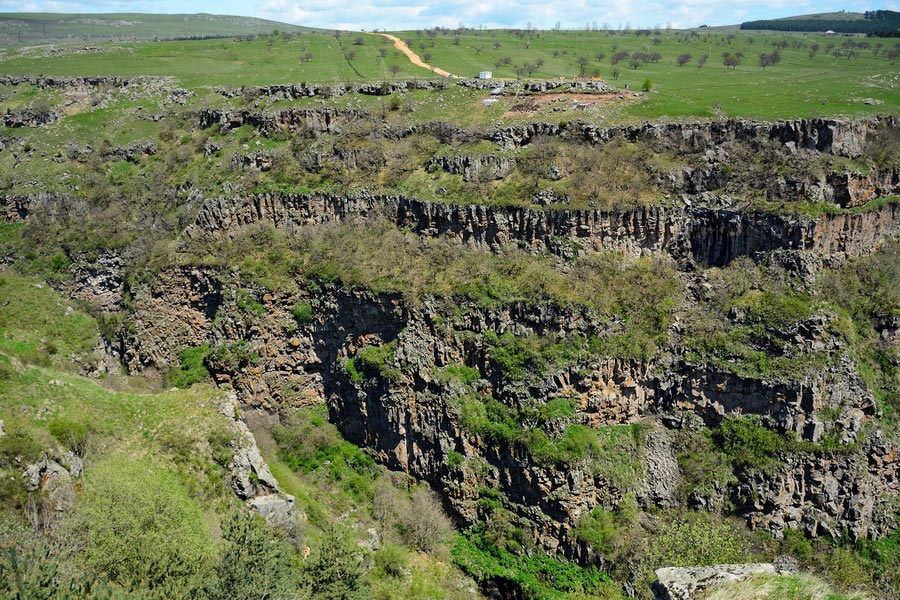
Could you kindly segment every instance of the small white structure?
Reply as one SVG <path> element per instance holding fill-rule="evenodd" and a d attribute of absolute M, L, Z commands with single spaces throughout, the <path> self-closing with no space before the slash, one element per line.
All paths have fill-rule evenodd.
<path fill-rule="evenodd" d="M 492 72 L 490 71 L 480 71 L 479 75 L 479 79 L 485 80 L 493 78 L 492 77 Z"/>
<path fill-rule="evenodd" d="M 827 30 L 824 34 L 824 35 L 829 36 L 833 36 L 837 35 L 835 31 L 831 30 Z"/>
<path fill-rule="evenodd" d="M 482 100 L 482 103 L 483 107 L 489 107 L 498 102 L 498 98 L 487 98 Z"/>

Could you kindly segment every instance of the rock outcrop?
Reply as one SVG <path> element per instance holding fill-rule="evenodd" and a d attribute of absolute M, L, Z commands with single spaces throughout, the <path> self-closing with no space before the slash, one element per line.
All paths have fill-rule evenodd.
<path fill-rule="evenodd" d="M 657 569 L 656 574 L 657 579 L 652 586 L 656 600 L 696 600 L 705 592 L 724 583 L 742 581 L 751 577 L 761 575 L 774 575 L 780 573 L 774 564 L 767 563 L 719 565 L 704 567 L 672 567 Z"/>
<path fill-rule="evenodd" d="M 56 111 L 42 111 L 40 112 L 29 109 L 14 112 L 8 111 L 0 117 L 0 122 L 3 126 L 11 128 L 30 127 L 36 127 L 48 124 L 56 120 L 60 117 Z"/>
<path fill-rule="evenodd" d="M 219 407 L 220 413 L 229 421 L 237 436 L 234 443 L 235 453 L 229 467 L 231 474 L 231 488 L 239 498 L 247 501 L 247 505 L 261 516 L 272 526 L 289 527 L 295 518 L 294 509 L 295 498 L 282 491 L 260 452 L 254 436 L 241 417 L 236 395 L 232 393 L 225 396 Z"/>

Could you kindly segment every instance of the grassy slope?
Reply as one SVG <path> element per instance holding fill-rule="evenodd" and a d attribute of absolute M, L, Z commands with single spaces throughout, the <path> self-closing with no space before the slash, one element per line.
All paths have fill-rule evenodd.
<path fill-rule="evenodd" d="M 126 470 L 136 464 L 150 465 L 160 472 L 172 473 L 190 497 L 190 503 L 202 510 L 208 544 L 220 541 L 220 525 L 240 503 L 227 486 L 225 469 L 212 460 L 211 455 L 229 455 L 230 427 L 216 408 L 221 392 L 209 384 L 195 385 L 188 389 L 160 392 L 112 391 L 96 381 L 75 374 L 76 368 L 69 355 L 89 357 L 96 342 L 96 322 L 89 316 L 75 310 L 53 290 L 38 280 L 5 272 L 0 274 L 0 419 L 7 434 L 24 434 L 42 448 L 64 450 L 51 433 L 54 422 L 65 421 L 85 426 L 89 432 L 84 477 L 89 479 L 96 468 Z M 326 528 L 339 521 L 351 526 L 359 539 L 367 538 L 366 528 L 376 525 L 370 516 L 370 499 L 351 493 L 324 474 L 294 472 L 281 460 L 278 448 L 266 430 L 258 430 L 260 448 L 285 490 L 297 497 L 298 507 L 311 518 L 299 533 L 302 542 L 317 552 Z M 409 570 L 406 576 L 393 578 L 377 567 L 366 576 L 373 593 L 385 600 L 415 597 L 425 600 L 477 598 L 474 583 L 453 566 L 446 555 L 431 555 L 400 547 Z M 17 476 L 14 470 L 6 471 L 0 462 L 0 520 L 21 518 L 13 507 L 10 484 Z M 36 455 L 25 458 L 26 463 L 36 459 Z M 137 389 L 133 380 L 128 389 Z M 50 353 L 48 345 L 58 348 Z"/>
<path fill-rule="evenodd" d="M 133 13 L 80 14 L 44 13 L 0 13 L 0 44 L 42 44 L 64 42 L 91 42 L 166 39 L 200 36 L 227 36 L 269 33 L 274 29 L 294 33 L 312 30 L 308 28 L 264 19 L 241 16 L 201 14 L 155 14 Z"/>

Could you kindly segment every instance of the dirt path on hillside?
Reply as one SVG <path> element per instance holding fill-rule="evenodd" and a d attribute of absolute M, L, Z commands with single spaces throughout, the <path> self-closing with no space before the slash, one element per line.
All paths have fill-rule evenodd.
<path fill-rule="evenodd" d="M 451 73 L 442 69 L 433 66 L 426 63 L 403 41 L 395 36 L 384 33 L 379 33 L 376 35 L 380 35 L 393 41 L 395 48 L 405 54 L 414 65 L 428 69 L 437 74 L 446 77 L 450 77 Z"/>

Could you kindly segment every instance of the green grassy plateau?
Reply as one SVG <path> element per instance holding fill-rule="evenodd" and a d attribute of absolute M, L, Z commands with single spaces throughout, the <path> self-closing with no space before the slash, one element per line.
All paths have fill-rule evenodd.
<path fill-rule="evenodd" d="M 896 41 L 859 38 L 827 38 L 813 34 L 783 34 L 752 32 L 706 33 L 675 31 L 641 32 L 471 31 L 441 31 L 398 32 L 425 61 L 463 77 L 474 77 L 480 70 L 492 70 L 496 78 L 555 78 L 601 77 L 620 89 L 649 92 L 625 102 L 610 102 L 605 111 L 612 118 L 631 120 L 664 117 L 705 117 L 728 116 L 768 119 L 822 115 L 853 115 L 877 112 L 896 112 L 900 106 L 900 81 L 897 74 Z M 437 77 L 426 69 L 414 66 L 384 38 L 360 34 L 326 32 L 259 38 L 252 41 L 215 40 L 97 44 L 98 51 L 86 52 L 75 46 L 56 49 L 7 47 L 0 55 L 0 69 L 4 74 L 68 76 L 174 76 L 180 85 L 197 90 L 209 86 L 312 82 L 336 82 Z M 759 54 L 779 53 L 780 61 L 764 68 L 759 65 Z M 724 66 L 724 53 L 738 57 L 736 66 Z M 635 53 L 648 55 L 650 59 L 632 62 Z M 629 55 L 614 62 L 615 55 L 625 52 Z"/>

